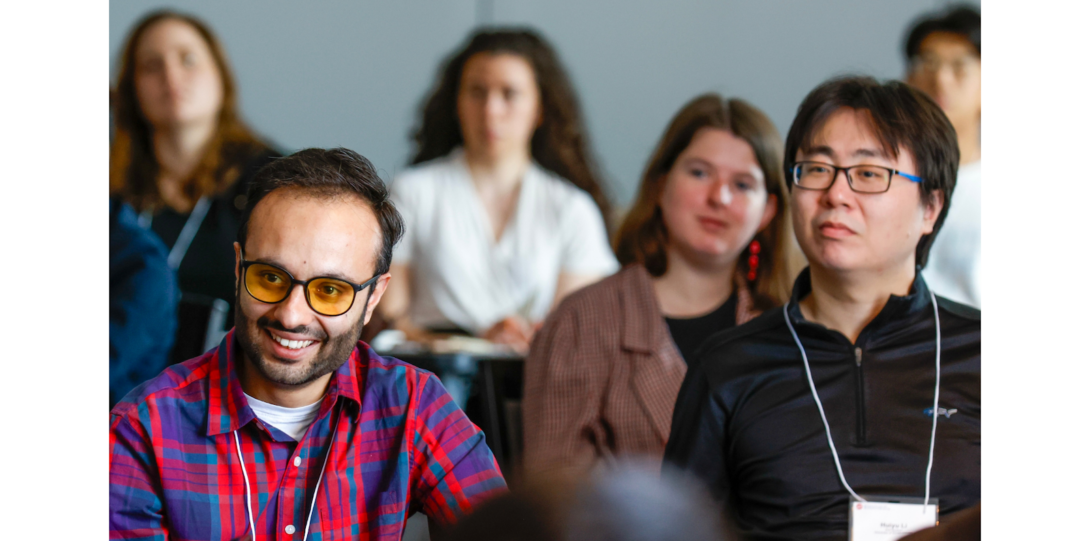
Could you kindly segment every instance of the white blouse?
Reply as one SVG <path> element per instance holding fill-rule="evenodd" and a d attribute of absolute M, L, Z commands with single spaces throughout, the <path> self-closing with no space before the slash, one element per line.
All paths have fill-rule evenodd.
<path fill-rule="evenodd" d="M 554 301 L 559 273 L 606 276 L 618 270 L 618 264 L 610 248 L 604 221 L 592 198 L 584 191 L 532 163 L 521 183 L 516 208 L 499 239 L 495 240 L 493 227 L 473 184 L 461 150 L 402 172 L 391 184 L 392 200 L 406 222 L 405 237 L 394 249 L 393 264 L 409 265 L 414 275 L 409 316 L 416 325 L 427 328 L 459 327 L 478 334 L 508 315 L 518 314 L 533 322 L 543 319 Z"/>

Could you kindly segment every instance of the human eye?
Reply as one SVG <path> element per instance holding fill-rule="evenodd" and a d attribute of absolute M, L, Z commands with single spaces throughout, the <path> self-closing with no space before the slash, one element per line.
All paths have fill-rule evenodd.
<path fill-rule="evenodd" d="M 691 177 L 702 179 L 706 178 L 709 176 L 707 171 L 700 167 L 692 167 L 688 169 Z"/>
<path fill-rule="evenodd" d="M 505 101 L 511 101 L 517 98 L 519 94 L 517 90 L 510 88 L 504 88 L 503 91 L 503 96 Z"/>
<path fill-rule="evenodd" d="M 147 73 L 157 73 L 162 68 L 162 59 L 158 57 L 147 58 L 138 62 L 137 67 L 139 71 Z"/>
<path fill-rule="evenodd" d="M 194 52 L 186 51 L 181 54 L 181 62 L 183 66 L 188 67 L 194 67 L 197 63 L 197 58 Z"/>
<path fill-rule="evenodd" d="M 350 286 L 347 284 L 336 280 L 326 279 L 315 284 L 314 290 L 326 299 L 332 299 L 348 293 Z"/>
<path fill-rule="evenodd" d="M 742 192 L 746 192 L 751 191 L 755 189 L 755 181 L 751 180 L 739 180 L 734 183 L 736 189 Z"/>
<path fill-rule="evenodd" d="M 271 284 L 279 284 L 283 282 L 283 278 L 278 274 L 270 271 L 267 271 L 262 274 L 262 278 L 267 282 Z"/>
<path fill-rule="evenodd" d="M 813 162 L 805 165 L 804 170 L 806 173 L 817 174 L 828 174 L 831 170 L 830 166 L 821 163 Z"/>

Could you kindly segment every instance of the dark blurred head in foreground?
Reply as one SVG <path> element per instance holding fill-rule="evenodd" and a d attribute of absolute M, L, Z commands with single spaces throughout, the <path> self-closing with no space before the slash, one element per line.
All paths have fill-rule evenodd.
<path fill-rule="evenodd" d="M 719 541 L 728 539 L 719 509 L 713 505 L 700 487 L 671 472 L 662 475 L 650 468 L 628 465 L 580 480 L 572 478 L 540 480 L 490 501 L 455 526 L 444 539 L 451 541 L 571 541 L 593 540 L 614 541 Z"/>

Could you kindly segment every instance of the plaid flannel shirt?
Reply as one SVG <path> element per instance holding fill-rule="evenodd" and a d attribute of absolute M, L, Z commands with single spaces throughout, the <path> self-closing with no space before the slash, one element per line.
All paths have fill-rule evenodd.
<path fill-rule="evenodd" d="M 110 539 L 204 540 L 237 539 L 273 540 L 302 539 L 311 505 L 315 505 L 307 541 L 342 539 L 400 539 L 406 519 L 419 509 L 438 524 L 450 524 L 485 500 L 507 489 L 483 434 L 456 405 L 434 375 L 398 360 L 379 356 L 361 341 L 346 363 L 334 373 L 315 420 L 299 442 L 257 418 L 247 402 L 234 369 L 238 354 L 233 329 L 215 350 L 171 368 L 133 390 L 110 413 Z M 256 532 L 250 532 L 244 467 L 248 481 Z M 236 429 L 244 464 L 240 464 L 235 436 Z"/>

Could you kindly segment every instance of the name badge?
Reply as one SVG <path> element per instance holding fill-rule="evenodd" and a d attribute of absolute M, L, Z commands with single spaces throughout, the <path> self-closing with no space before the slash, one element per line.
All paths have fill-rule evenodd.
<path fill-rule="evenodd" d="M 899 539 L 911 533 L 937 524 L 938 503 L 936 498 L 931 498 L 927 505 L 923 505 L 923 498 L 899 498 L 895 501 L 869 500 L 865 502 L 851 502 L 849 516 L 850 541 L 882 541 Z M 908 502 L 915 499 L 915 503 Z"/>

